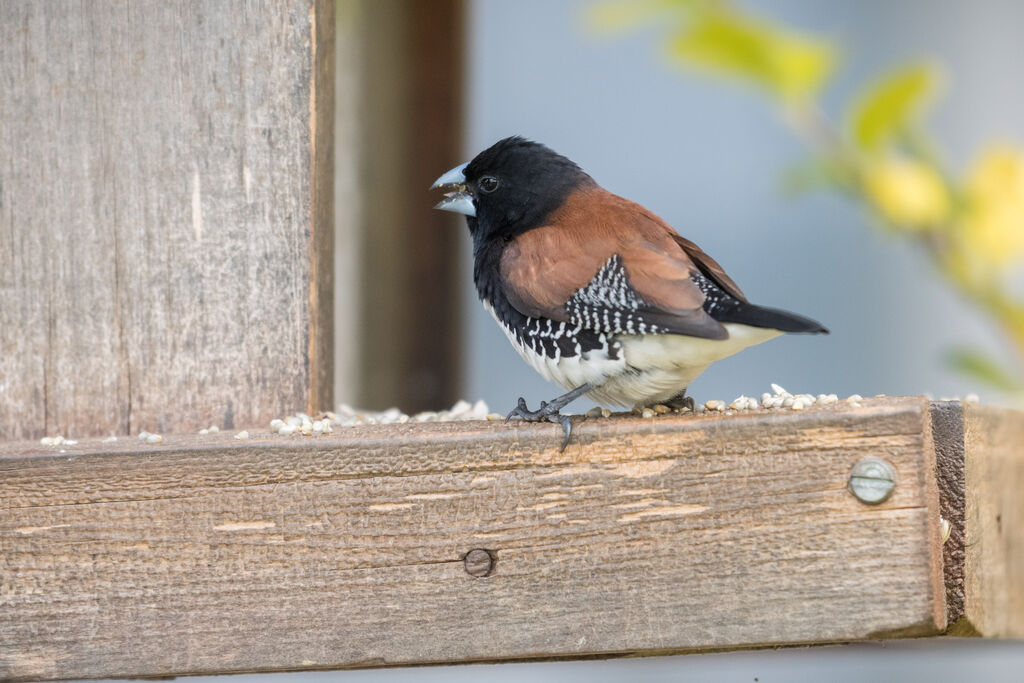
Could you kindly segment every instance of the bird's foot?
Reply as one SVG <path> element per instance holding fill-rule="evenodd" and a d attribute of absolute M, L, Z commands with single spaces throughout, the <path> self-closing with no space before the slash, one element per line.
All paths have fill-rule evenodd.
<path fill-rule="evenodd" d="M 506 416 L 506 422 L 515 417 L 531 422 L 538 422 L 549 421 L 563 425 L 564 437 L 560 450 L 564 451 L 569 442 L 572 431 L 571 417 L 561 413 L 559 407 L 553 403 L 542 401 L 538 410 L 529 410 L 524 398 L 520 397 L 517 406 Z"/>
<path fill-rule="evenodd" d="M 696 405 L 693 398 L 684 394 L 680 394 L 664 402 L 667 406 L 675 410 L 683 410 L 688 409 L 692 412 L 696 413 Z"/>
<path fill-rule="evenodd" d="M 570 440 L 572 429 L 571 417 L 560 412 L 563 407 L 580 396 L 593 388 L 591 384 L 584 384 L 548 402 L 542 401 L 539 408 L 535 410 L 529 409 L 524 398 L 520 397 L 516 407 L 506 415 L 506 423 L 514 417 L 533 422 L 549 421 L 560 424 L 563 428 L 564 436 L 560 450 L 564 451 Z"/>

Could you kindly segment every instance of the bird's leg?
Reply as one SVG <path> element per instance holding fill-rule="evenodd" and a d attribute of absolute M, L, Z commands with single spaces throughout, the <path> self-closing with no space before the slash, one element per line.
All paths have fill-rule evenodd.
<path fill-rule="evenodd" d="M 664 402 L 664 404 L 673 409 L 680 410 L 687 408 L 692 412 L 696 412 L 695 407 L 696 409 L 694 398 L 687 396 L 685 387 L 681 392 Z"/>
<path fill-rule="evenodd" d="M 570 440 L 572 428 L 570 416 L 561 414 L 560 410 L 574 400 L 592 389 L 594 385 L 586 383 L 550 401 L 542 401 L 538 410 L 532 411 L 528 408 L 524 398 L 520 397 L 517 406 L 506 416 L 506 423 L 513 417 L 518 417 L 527 421 L 536 422 L 545 420 L 561 424 L 565 434 L 562 445 L 560 450 L 564 451 Z"/>

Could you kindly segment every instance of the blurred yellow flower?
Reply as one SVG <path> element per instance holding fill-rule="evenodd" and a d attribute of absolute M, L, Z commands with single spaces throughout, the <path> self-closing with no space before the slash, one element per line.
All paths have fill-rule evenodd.
<path fill-rule="evenodd" d="M 966 179 L 966 212 L 963 223 L 964 246 L 975 265 L 1002 268 L 1024 255 L 1024 153 L 1008 147 L 998 147 L 987 150 L 972 165 Z"/>
<path fill-rule="evenodd" d="M 951 204 L 945 185 L 940 175 L 930 166 L 920 161 L 890 157 L 869 164 L 864 175 L 864 184 L 867 195 L 882 216 L 895 225 L 905 228 L 923 230 L 934 227 L 949 215 Z"/>

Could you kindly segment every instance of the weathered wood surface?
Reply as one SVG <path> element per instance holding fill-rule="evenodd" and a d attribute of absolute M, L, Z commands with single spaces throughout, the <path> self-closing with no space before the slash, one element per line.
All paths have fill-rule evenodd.
<path fill-rule="evenodd" d="M 559 426 L 488 423 L 427 424 L 354 428 L 323 438 L 168 436 L 162 446 L 140 445 L 136 438 L 47 450 L 37 444 L 0 444 L 0 678 L 11 680 L 139 676 L 669 652 L 935 634 L 946 628 L 938 496 L 928 403 L 922 399 L 887 399 L 806 411 L 694 417 L 625 418 L 581 421 L 569 448 L 559 453 Z M 863 505 L 846 489 L 851 466 L 867 455 L 884 458 L 895 468 L 897 484 L 891 499 L 878 506 Z M 462 558 L 477 548 L 496 559 L 489 573 L 477 552 L 468 573 Z"/>
<path fill-rule="evenodd" d="M 965 608 L 963 620 L 955 626 L 958 633 L 1024 639 L 1024 420 L 1018 412 L 968 405 L 964 410 L 966 502 L 964 540 L 965 568 Z"/>
<path fill-rule="evenodd" d="M 255 3 L 244 0 L 43 2 L 7 0 L 0 2 L 0 439 L 38 437 L 45 433 L 100 434 L 193 429 L 196 424 L 252 424 L 300 406 L 328 407 L 331 400 L 331 192 L 334 0 Z"/>

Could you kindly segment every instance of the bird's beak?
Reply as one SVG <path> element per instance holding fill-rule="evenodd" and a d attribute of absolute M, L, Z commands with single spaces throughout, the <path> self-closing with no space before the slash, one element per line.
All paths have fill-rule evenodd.
<path fill-rule="evenodd" d="M 446 172 L 436 180 L 430 189 L 438 189 L 449 190 L 442 201 L 435 205 L 434 208 L 463 214 L 475 218 L 476 212 L 472 196 L 467 189 L 464 170 L 468 164 L 464 163 Z"/>

